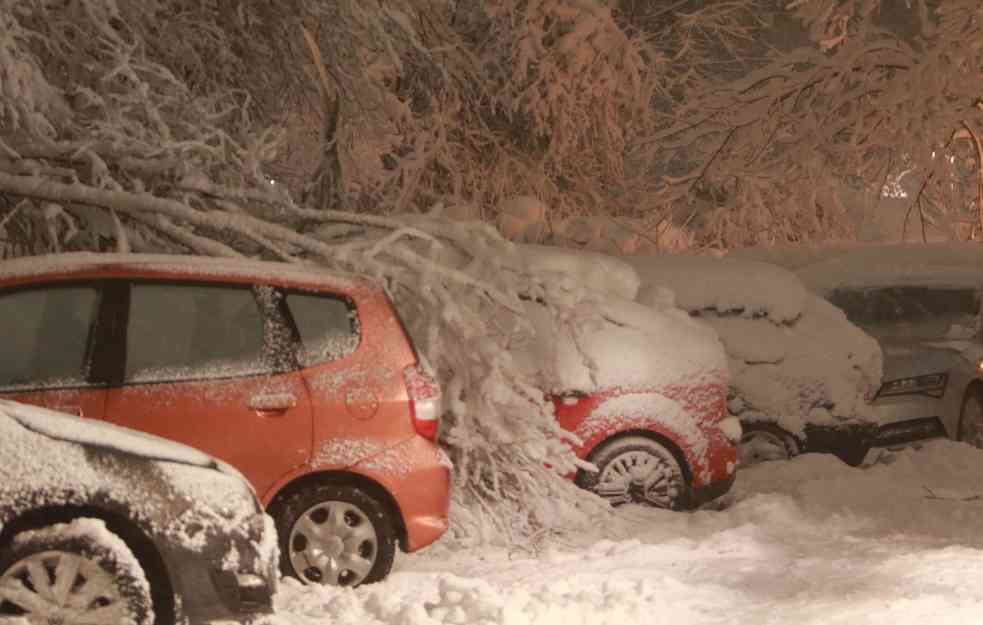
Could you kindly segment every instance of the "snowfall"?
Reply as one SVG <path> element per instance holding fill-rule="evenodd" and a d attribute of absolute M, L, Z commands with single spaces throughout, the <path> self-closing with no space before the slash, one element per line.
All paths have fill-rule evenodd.
<path fill-rule="evenodd" d="M 983 623 L 983 484 L 983 452 L 961 443 L 939 440 L 897 451 L 872 452 L 865 467 L 851 468 L 830 455 L 807 454 L 786 462 L 768 462 L 742 470 L 722 509 L 683 513 L 632 507 L 613 510 L 609 521 L 589 534 L 544 536 L 533 549 L 463 548 L 446 538 L 418 555 L 402 555 L 392 576 L 384 582 L 355 589 L 307 587 L 285 580 L 276 599 L 277 614 L 261 621 L 261 625 L 493 624 L 510 625 L 629 625 L 778 624 L 951 625 Z"/>

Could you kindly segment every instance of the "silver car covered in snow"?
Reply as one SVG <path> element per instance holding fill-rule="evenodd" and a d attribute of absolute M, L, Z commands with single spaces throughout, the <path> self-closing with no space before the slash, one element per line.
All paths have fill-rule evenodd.
<path fill-rule="evenodd" d="M 0 399 L 0 620 L 36 624 L 172 625 L 177 622 L 197 624 L 269 612 L 276 587 L 277 541 L 272 521 L 263 513 L 251 488 L 235 470 L 196 450 L 134 431 Z"/>
<path fill-rule="evenodd" d="M 884 355 L 884 378 L 873 404 L 881 427 L 875 445 L 887 447 L 939 435 L 983 447 L 983 341 L 981 337 L 980 296 L 983 285 L 983 252 L 978 245 L 967 246 L 949 243 L 942 245 L 895 245 L 859 247 L 802 268 L 798 272 L 807 285 L 844 311 L 848 318 L 880 342 Z"/>

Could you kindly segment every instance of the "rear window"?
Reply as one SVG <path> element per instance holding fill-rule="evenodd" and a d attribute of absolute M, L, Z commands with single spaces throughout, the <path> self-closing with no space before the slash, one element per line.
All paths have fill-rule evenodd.
<path fill-rule="evenodd" d="M 290 292 L 286 296 L 286 303 L 300 336 L 301 345 L 298 351 L 298 362 L 306 367 L 343 358 L 356 350 L 360 342 L 360 327 L 354 303 L 348 298 L 336 295 Z"/>
<path fill-rule="evenodd" d="M 42 387 L 47 388 L 83 386 L 86 376 L 86 354 L 90 336 L 94 328 L 98 306 L 98 290 L 93 287 L 49 287 L 14 291 L 0 294 L 0 340 L 3 346 L 0 356 L 0 388 Z"/>

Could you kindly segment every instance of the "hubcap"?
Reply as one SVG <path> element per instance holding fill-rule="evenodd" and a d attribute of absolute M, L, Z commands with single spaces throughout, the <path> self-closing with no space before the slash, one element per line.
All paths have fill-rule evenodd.
<path fill-rule="evenodd" d="M 20 615 L 33 625 L 100 625 L 125 621 L 128 615 L 125 602 L 121 596 L 114 577 L 93 560 L 85 556 L 69 552 L 47 551 L 31 555 L 15 563 L 0 576 L 0 615 Z"/>
<path fill-rule="evenodd" d="M 789 460 L 790 454 L 784 440 L 778 435 L 772 432 L 764 431 L 752 431 L 744 434 L 741 439 L 740 452 L 740 459 L 741 465 L 746 466 L 765 461 L 778 460 Z"/>
<path fill-rule="evenodd" d="M 670 508 L 680 492 L 681 477 L 673 464 L 666 459 L 645 451 L 628 451 L 613 458 L 601 471 L 595 492 L 606 499 L 614 506 L 629 503 L 640 503 L 663 508 Z"/>
<path fill-rule="evenodd" d="M 346 586 L 358 584 L 368 576 L 377 559 L 378 540 L 375 528 L 368 516 L 357 507 L 345 502 L 331 501 L 321 503 L 310 508 L 297 520 L 290 534 L 289 547 L 289 558 L 295 572 L 304 582 Z"/>

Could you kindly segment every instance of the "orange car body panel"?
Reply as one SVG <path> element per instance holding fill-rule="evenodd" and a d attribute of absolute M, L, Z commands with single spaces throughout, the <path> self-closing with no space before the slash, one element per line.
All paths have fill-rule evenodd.
<path fill-rule="evenodd" d="M 361 338 L 356 350 L 336 360 L 283 373 L 173 382 L 114 384 L 107 388 L 95 387 L 0 391 L 1 397 L 106 420 L 191 445 L 234 465 L 251 481 L 265 506 L 297 478 L 339 470 L 359 474 L 383 487 L 392 497 L 403 516 L 407 550 L 413 551 L 434 542 L 448 527 L 450 467 L 440 447 L 415 432 L 403 370 L 418 360 L 389 300 L 380 287 L 358 278 L 331 279 L 312 273 L 309 280 L 295 271 L 274 272 L 263 269 L 269 264 L 227 265 L 202 259 L 199 266 L 175 266 L 166 258 L 129 263 L 121 257 L 102 263 L 96 255 L 85 255 L 86 262 L 55 264 L 55 269 L 0 273 L 0 295 L 13 288 L 62 283 L 128 280 L 235 285 L 262 285 L 345 296 L 356 305 Z M 251 400 L 271 396 L 292 398 L 286 409 L 256 410 Z"/>

